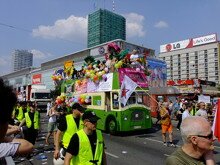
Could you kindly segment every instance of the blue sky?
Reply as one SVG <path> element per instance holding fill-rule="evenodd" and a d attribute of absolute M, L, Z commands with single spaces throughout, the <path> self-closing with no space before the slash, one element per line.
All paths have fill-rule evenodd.
<path fill-rule="evenodd" d="M 11 66 L 11 55 L 14 49 L 25 49 L 33 52 L 34 56 L 34 66 L 40 66 L 40 63 L 87 48 L 87 18 L 88 14 L 93 12 L 99 8 L 103 8 L 112 11 L 113 0 L 1 0 L 0 5 L 0 76 L 10 72 Z M 220 0 L 171 0 L 167 1 L 163 0 L 114 0 L 114 4 L 115 12 L 124 16 L 127 21 L 127 41 L 147 47 L 155 50 L 158 55 L 160 45 L 190 38 L 193 38 L 214 33 L 220 34 L 220 23 L 219 19 L 220 11 Z"/>

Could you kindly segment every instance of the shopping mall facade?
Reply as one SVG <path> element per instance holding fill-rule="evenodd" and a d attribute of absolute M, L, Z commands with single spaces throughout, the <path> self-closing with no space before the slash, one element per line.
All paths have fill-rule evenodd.
<path fill-rule="evenodd" d="M 149 52 L 149 56 L 154 57 L 155 57 L 155 52 L 154 50 L 133 44 L 120 39 L 116 40 L 110 41 L 110 42 L 101 44 L 97 46 L 93 47 L 80 51 L 49 61 L 42 63 L 40 67 L 36 68 L 35 67 L 31 67 L 18 71 L 7 74 L 2 76 L 5 82 L 6 82 L 15 89 L 19 91 L 21 87 L 22 87 L 36 83 L 46 85 L 46 88 L 49 89 L 53 90 L 55 87 L 53 80 L 51 78 L 55 70 L 61 69 L 64 67 L 64 63 L 67 61 L 72 60 L 74 61 L 74 66 L 76 70 L 80 70 L 84 63 L 84 58 L 88 56 L 93 56 L 96 60 L 98 59 L 101 61 L 105 59 L 105 55 L 108 51 L 107 48 L 107 44 L 114 41 L 121 49 L 125 50 L 126 48 L 130 52 L 135 49 L 139 51 L 141 55 L 144 51 L 148 51 Z"/>

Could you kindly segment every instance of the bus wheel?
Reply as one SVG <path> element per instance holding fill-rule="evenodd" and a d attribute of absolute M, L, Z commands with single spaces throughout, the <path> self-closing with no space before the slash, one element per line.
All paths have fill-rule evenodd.
<path fill-rule="evenodd" d="M 116 122 L 114 118 L 109 118 L 108 122 L 107 123 L 107 129 L 108 133 L 112 134 L 116 134 Z"/>

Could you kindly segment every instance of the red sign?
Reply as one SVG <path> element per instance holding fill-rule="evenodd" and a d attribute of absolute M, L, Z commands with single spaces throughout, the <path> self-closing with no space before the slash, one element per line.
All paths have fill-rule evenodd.
<path fill-rule="evenodd" d="M 168 87 L 169 86 L 173 86 L 186 85 L 194 85 L 194 81 L 189 79 L 185 80 L 176 80 L 178 81 L 168 80 L 167 82 Z"/>
<path fill-rule="evenodd" d="M 32 76 L 32 84 L 41 84 L 42 75 L 40 74 L 36 74 Z"/>

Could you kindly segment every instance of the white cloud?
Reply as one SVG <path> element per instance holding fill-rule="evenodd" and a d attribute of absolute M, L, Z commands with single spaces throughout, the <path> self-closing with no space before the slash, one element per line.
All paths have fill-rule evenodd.
<path fill-rule="evenodd" d="M 87 18 L 79 17 L 77 17 L 73 15 L 66 19 L 61 19 L 56 21 L 53 26 L 49 26 L 41 25 L 37 28 L 35 29 L 33 29 L 32 34 L 34 37 L 41 37 L 47 39 L 53 39 L 57 38 L 67 40 L 73 40 L 73 39 L 81 42 L 86 40 L 87 34 Z"/>
<path fill-rule="evenodd" d="M 161 21 L 157 22 L 154 26 L 154 27 L 159 28 L 167 28 L 169 26 L 167 22 L 163 21 Z"/>
<path fill-rule="evenodd" d="M 128 13 L 130 14 L 125 14 L 124 16 L 126 19 L 126 30 L 127 38 L 138 37 L 144 37 L 146 32 L 145 33 L 144 26 L 144 20 L 145 20 L 144 16 L 140 15 L 136 13 Z"/>
<path fill-rule="evenodd" d="M 1 57 L 0 60 L 0 66 L 7 66 L 8 64 L 8 60 Z"/>
<path fill-rule="evenodd" d="M 52 55 L 49 53 L 44 53 L 38 50 L 34 49 L 30 51 L 33 55 L 34 59 L 41 60 L 47 59 L 51 57 Z"/>

